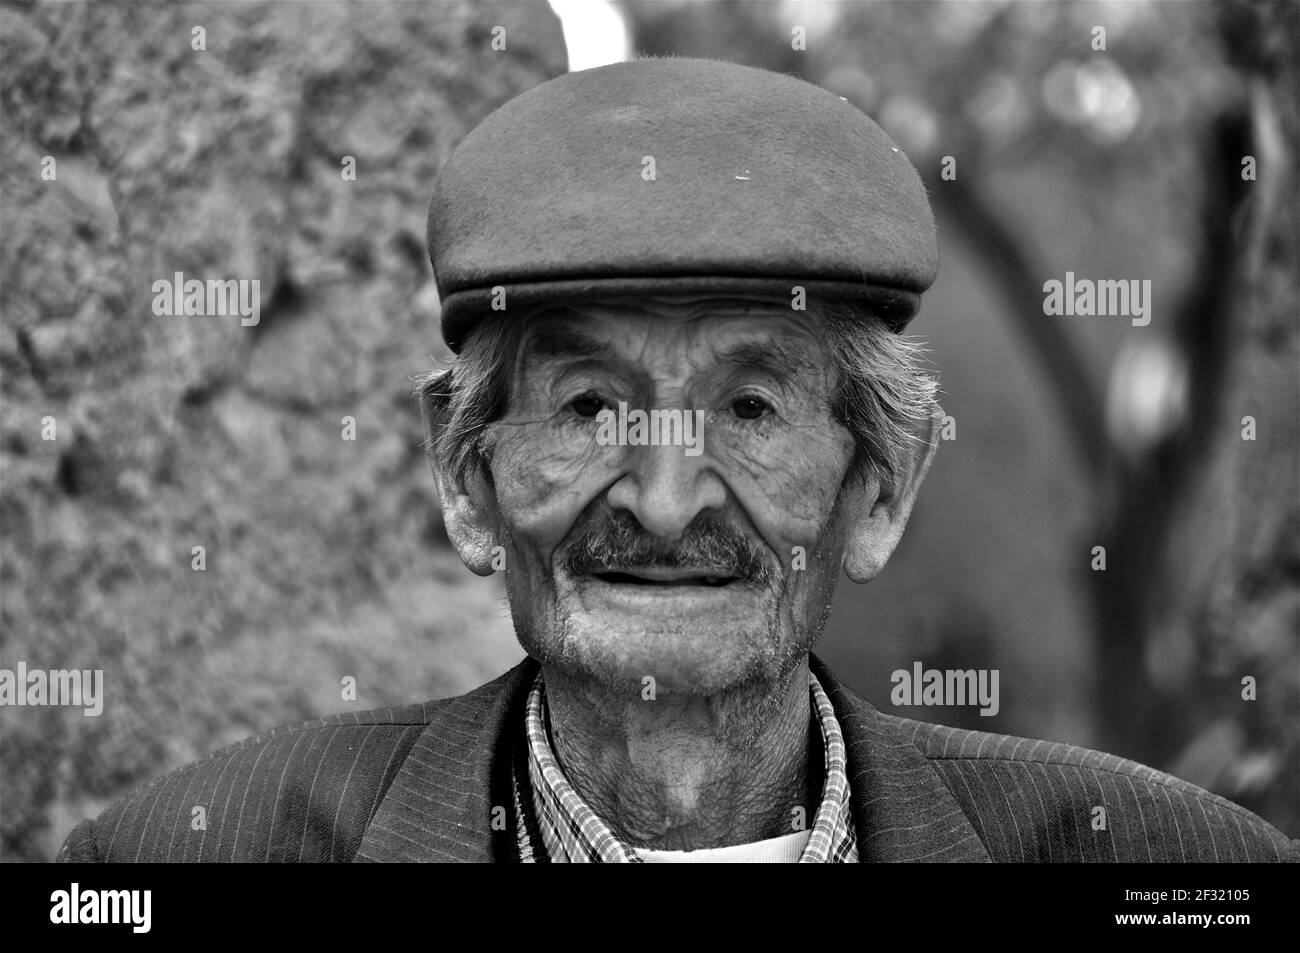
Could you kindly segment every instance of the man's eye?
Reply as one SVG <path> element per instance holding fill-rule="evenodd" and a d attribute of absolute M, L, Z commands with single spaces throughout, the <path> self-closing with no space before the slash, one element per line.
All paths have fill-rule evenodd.
<path fill-rule="evenodd" d="M 732 409 L 736 416 L 742 419 L 757 419 L 763 416 L 769 409 L 768 404 L 760 398 L 749 396 L 736 399 L 732 404 Z"/>
<path fill-rule="evenodd" d="M 606 405 L 604 399 L 593 393 L 585 393 L 575 398 L 569 402 L 568 407 L 571 411 L 581 417 L 594 418 Z"/>

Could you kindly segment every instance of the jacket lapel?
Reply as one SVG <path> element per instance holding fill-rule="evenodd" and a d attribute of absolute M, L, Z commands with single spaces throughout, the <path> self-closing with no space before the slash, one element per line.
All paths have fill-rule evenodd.
<path fill-rule="evenodd" d="M 911 741 L 912 732 L 901 719 L 884 715 L 839 682 L 818 658 L 811 656 L 810 668 L 825 688 L 835 710 L 846 742 L 851 788 L 851 807 L 861 862 L 989 862 L 991 858 L 968 819 L 935 768 Z"/>
<path fill-rule="evenodd" d="M 527 692 L 537 672 L 538 664 L 529 657 L 504 675 L 466 695 L 435 704 L 429 720 L 383 798 L 363 838 L 355 861 L 432 861 L 488 862 L 516 860 L 510 770 L 513 735 L 522 730 Z M 937 771 L 915 746 L 902 720 L 882 714 L 848 689 L 813 655 L 809 664 L 831 700 L 845 738 L 852 791 L 851 809 L 858 839 L 860 859 L 865 862 L 930 861 L 988 862 L 990 858 L 977 834 Z M 504 808 L 504 829 L 493 830 L 494 807 Z"/>
<path fill-rule="evenodd" d="M 486 862 L 517 859 L 510 768 L 513 735 L 521 734 L 527 693 L 538 667 L 529 657 L 510 671 L 466 695 L 434 703 L 428 725 L 420 734 L 382 800 L 365 833 L 354 861 L 423 862 Z"/>

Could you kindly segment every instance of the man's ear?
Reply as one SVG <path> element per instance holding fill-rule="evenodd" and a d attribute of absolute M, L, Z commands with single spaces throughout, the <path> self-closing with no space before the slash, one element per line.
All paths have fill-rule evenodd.
<path fill-rule="evenodd" d="M 881 571 L 901 539 L 921 484 L 935 456 L 943 411 L 936 405 L 892 486 L 882 487 L 876 478 L 852 478 L 845 487 L 844 517 L 848 520 L 843 567 L 850 579 L 857 583 L 867 583 Z"/>
<path fill-rule="evenodd" d="M 479 576 L 493 574 L 493 551 L 497 544 L 494 531 L 494 510 L 490 487 L 481 474 L 473 474 L 464 481 L 451 471 L 446 460 L 436 457 L 435 435 L 439 433 L 444 422 L 440 402 L 422 393 L 420 400 L 422 413 L 425 423 L 431 468 L 436 485 L 447 535 L 466 567 Z"/>

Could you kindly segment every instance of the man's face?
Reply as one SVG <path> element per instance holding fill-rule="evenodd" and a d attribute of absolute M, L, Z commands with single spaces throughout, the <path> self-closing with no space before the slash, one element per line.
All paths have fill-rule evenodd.
<path fill-rule="evenodd" d="M 512 612 L 523 647 L 548 666 L 617 690 L 640 693 L 645 676 L 654 677 L 657 691 L 708 694 L 747 683 L 781 679 L 810 647 L 822 627 L 839 572 L 844 541 L 837 501 L 855 451 L 850 432 L 831 417 L 830 400 L 835 382 L 830 355 L 810 316 L 779 304 L 677 298 L 640 300 L 634 307 L 595 303 L 543 309 L 529 316 L 513 373 L 511 406 L 487 436 L 495 538 L 506 548 L 507 584 Z M 610 445 L 601 410 L 618 411 L 621 402 L 631 411 L 702 411 L 699 445 Z"/>

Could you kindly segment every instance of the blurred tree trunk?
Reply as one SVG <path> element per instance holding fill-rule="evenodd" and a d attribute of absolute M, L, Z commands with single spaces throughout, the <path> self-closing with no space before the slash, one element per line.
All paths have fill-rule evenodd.
<path fill-rule="evenodd" d="M 1300 783 L 1300 520 L 1300 267 L 1300 177 L 1297 170 L 1300 116 L 1297 40 L 1300 36 L 1300 7 L 1289 3 L 1223 5 L 1218 11 L 1219 30 L 1229 58 L 1249 79 L 1248 144 L 1234 160 L 1239 179 L 1245 155 L 1253 156 L 1258 179 L 1245 182 L 1248 199 L 1234 227 L 1236 278 L 1219 321 L 1229 329 L 1222 394 L 1202 460 L 1194 461 L 1197 478 L 1167 544 L 1170 585 L 1165 588 L 1171 630 L 1191 642 L 1201 709 L 1195 715 L 1200 732 L 1181 754 L 1174 770 L 1280 822 L 1293 835 L 1300 833 L 1300 808 L 1293 795 Z M 1244 699 L 1246 677 L 1254 679 L 1257 701 Z M 1255 439 L 1242 437 L 1252 417 Z"/>

